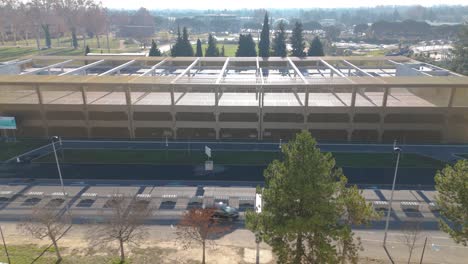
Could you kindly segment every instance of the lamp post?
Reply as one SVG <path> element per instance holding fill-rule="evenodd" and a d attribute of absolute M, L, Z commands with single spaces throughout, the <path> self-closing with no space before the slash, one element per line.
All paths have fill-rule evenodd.
<path fill-rule="evenodd" d="M 395 141 L 393 149 L 396 154 L 397 152 L 397 158 L 394 175 L 391 193 L 390 201 L 388 207 L 386 219 L 385 230 L 383 244 L 384 248 L 386 248 L 386 244 L 388 228 L 389 226 L 390 214 L 392 207 L 394 192 L 397 175 L 400 157 L 401 151 L 402 151 L 398 146 L 397 148 L 396 143 Z"/>
<path fill-rule="evenodd" d="M 57 136 L 53 136 L 52 139 L 52 145 L 55 159 L 59 176 L 61 186 L 63 195 L 66 199 L 67 195 L 65 191 L 62 175 L 61 171 L 57 154 L 55 144 L 57 140 L 61 143 L 60 144 L 62 143 L 61 139 Z M 69 212 L 68 204 L 66 207 L 67 212 Z"/>

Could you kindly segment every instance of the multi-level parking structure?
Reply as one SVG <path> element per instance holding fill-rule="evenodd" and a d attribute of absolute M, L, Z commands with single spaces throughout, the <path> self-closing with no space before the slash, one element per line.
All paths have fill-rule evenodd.
<path fill-rule="evenodd" d="M 468 142 L 468 78 L 441 68 L 404 57 L 359 57 L 257 58 L 224 57 L 208 58 L 186 57 L 90 56 L 40 56 L 12 61 L 0 65 L 0 115 L 17 117 L 16 137 L 46 137 L 57 135 L 69 138 L 118 138 L 141 139 L 145 138 L 271 140 L 288 139 L 301 130 L 308 130 L 320 141 L 365 142 L 389 142 L 396 139 L 402 142 L 460 143 Z"/>

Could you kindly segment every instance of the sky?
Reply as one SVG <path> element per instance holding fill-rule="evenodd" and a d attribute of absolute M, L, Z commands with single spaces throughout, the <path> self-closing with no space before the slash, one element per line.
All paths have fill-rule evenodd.
<path fill-rule="evenodd" d="M 250 8 L 248 9 L 265 8 L 269 9 L 278 8 L 285 8 L 285 4 L 289 8 L 324 8 L 347 7 L 361 7 L 381 5 L 419 5 L 428 6 L 444 4 L 445 5 L 467 5 L 467 0 L 449 0 L 445 1 L 435 0 L 361 0 L 356 5 L 356 1 L 332 0 L 321 1 L 305 0 L 289 0 L 285 1 L 271 0 L 161 0 L 134 0 L 130 1 L 126 0 L 101 0 L 104 6 L 109 8 L 124 9 L 137 9 L 140 7 L 144 7 L 148 9 L 235 9 Z"/>

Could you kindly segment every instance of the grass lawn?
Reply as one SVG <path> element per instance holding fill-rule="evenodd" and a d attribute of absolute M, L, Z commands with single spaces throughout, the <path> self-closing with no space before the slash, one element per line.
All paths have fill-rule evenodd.
<path fill-rule="evenodd" d="M 205 154 L 200 151 L 188 153 L 188 151 L 172 151 L 148 150 L 137 151 L 133 150 L 73 150 L 69 149 L 64 151 L 65 157 L 65 162 L 76 163 L 93 163 L 116 164 L 131 163 L 154 164 L 182 164 L 180 165 L 201 164 L 206 160 Z M 395 155 L 388 153 L 333 153 L 339 167 L 360 167 L 365 168 L 388 167 L 393 167 L 395 163 Z M 282 154 L 278 152 L 235 152 L 213 151 L 213 160 L 215 164 L 230 165 L 268 165 L 272 160 L 281 158 Z M 442 167 L 445 163 L 429 158 L 414 154 L 402 154 L 400 162 L 400 167 L 414 167 L 437 168 Z M 37 162 L 53 162 L 53 156 L 50 155 L 35 161 Z"/>
<path fill-rule="evenodd" d="M 71 47 L 71 37 L 67 36 L 68 37 L 63 37 L 59 39 L 57 38 L 52 38 L 51 41 L 52 47 Z M 12 41 L 5 42 L 5 46 L 25 46 L 33 48 L 36 48 L 36 41 L 33 37 L 26 42 L 25 40 L 17 40 L 16 44 Z M 109 36 L 109 45 L 111 49 L 119 49 L 119 38 L 114 38 L 111 36 Z M 98 43 L 96 37 L 90 38 L 88 37 L 86 40 L 86 44 L 90 46 L 90 48 L 98 48 Z M 100 35 L 99 41 L 102 48 L 107 48 L 107 40 L 105 35 Z M 78 35 L 78 44 L 83 46 L 83 39 L 81 35 Z M 45 46 L 45 39 L 41 37 L 40 42 L 40 46 Z"/>
<path fill-rule="evenodd" d="M 46 145 L 47 143 L 46 141 L 36 140 L 32 141 L 24 140 L 26 141 L 8 142 L 0 142 L 0 161 L 3 161 L 36 148 Z"/>
<path fill-rule="evenodd" d="M 0 45 L 0 62 L 5 61 L 16 59 L 20 57 L 37 54 L 39 52 L 36 48 L 32 47 L 31 48 L 15 47 L 1 47 Z"/>
<path fill-rule="evenodd" d="M 221 53 L 221 49 L 224 44 L 225 50 L 225 56 L 230 57 L 234 57 L 237 49 L 238 44 L 226 44 L 218 43 L 217 46 Z M 205 52 L 208 45 L 206 44 L 202 44 L 202 47 L 203 55 L 205 55 Z M 196 52 L 196 45 L 192 45 L 193 47 L 194 52 Z M 257 47 L 257 51 L 258 53 L 258 49 Z"/>

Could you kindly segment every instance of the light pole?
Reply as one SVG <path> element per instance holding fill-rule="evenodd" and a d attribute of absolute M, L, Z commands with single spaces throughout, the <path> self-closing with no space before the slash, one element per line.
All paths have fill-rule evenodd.
<path fill-rule="evenodd" d="M 57 140 L 61 143 L 61 139 L 57 136 L 53 136 L 52 139 L 52 145 L 55 159 L 59 176 L 61 186 L 63 195 L 65 199 L 67 196 L 67 195 L 65 191 L 62 175 L 56 150 L 55 144 Z M 68 212 L 69 212 L 68 208 L 68 204 L 66 207 L 67 211 Z"/>
<path fill-rule="evenodd" d="M 388 228 L 389 226 L 390 214 L 392 207 L 394 192 L 397 175 L 400 157 L 401 151 L 402 151 L 398 146 L 397 148 L 396 143 L 395 141 L 393 149 L 397 154 L 397 158 L 394 175 L 391 193 L 390 201 L 388 207 L 386 219 L 385 230 L 383 244 L 383 245 L 386 250 L 386 244 Z"/>

